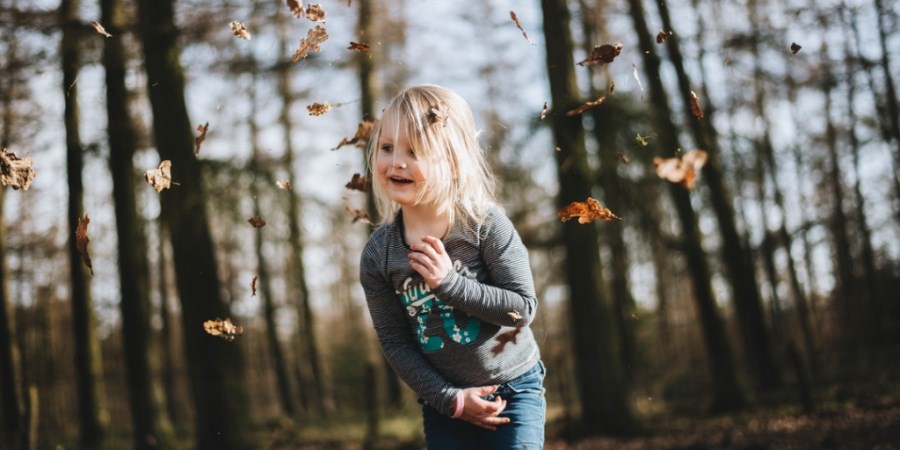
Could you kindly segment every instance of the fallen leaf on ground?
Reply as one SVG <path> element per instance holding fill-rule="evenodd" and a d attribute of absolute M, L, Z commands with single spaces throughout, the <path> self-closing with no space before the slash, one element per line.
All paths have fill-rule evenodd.
<path fill-rule="evenodd" d="M 254 216 L 250 218 L 249 217 L 248 222 L 255 228 L 260 228 L 266 225 L 266 221 L 260 217 L 258 216 Z"/>
<path fill-rule="evenodd" d="M 530 39 L 520 23 L 515 12 L 514 11 L 510 11 L 510 17 L 521 32 L 524 37 L 531 45 L 535 45 L 535 43 Z"/>
<path fill-rule="evenodd" d="M 99 22 L 95 21 L 91 21 L 90 23 L 95 30 L 100 34 L 108 38 L 112 37 L 112 35 L 105 30 L 105 29 Z"/>
<path fill-rule="evenodd" d="M 205 141 L 208 128 L 209 122 L 204 123 L 206 124 L 199 124 L 196 129 L 200 133 L 195 139 L 195 156 L 199 154 L 201 145 Z"/>
<path fill-rule="evenodd" d="M 623 47 L 622 43 L 617 43 L 613 44 L 605 44 L 594 47 L 588 57 L 584 60 L 578 63 L 578 65 L 586 67 L 597 65 L 602 65 L 611 63 L 620 53 Z"/>
<path fill-rule="evenodd" d="M 603 207 L 599 201 L 590 197 L 584 202 L 573 202 L 559 210 L 557 214 L 561 221 L 565 222 L 573 218 L 578 217 L 578 223 L 583 224 L 589 223 L 595 220 L 599 220 L 610 221 L 614 219 L 620 219 L 607 208 Z"/>
<path fill-rule="evenodd" d="M 319 3 L 308 5 L 305 12 L 306 18 L 312 21 L 316 22 L 320 22 L 324 23 L 325 21 L 326 14 L 324 10 Z"/>
<path fill-rule="evenodd" d="M 607 97 L 603 96 L 593 101 L 589 101 L 583 104 L 572 110 L 566 112 L 566 116 L 572 117 L 581 114 L 589 109 L 600 105 L 604 103 L 606 98 Z"/>
<path fill-rule="evenodd" d="M 27 157 L 21 158 L 14 153 L 3 147 L 0 151 L 0 183 L 4 186 L 10 186 L 17 190 L 20 189 L 27 191 L 36 175 L 33 169 L 33 163 L 32 159 Z"/>
<path fill-rule="evenodd" d="M 146 171 L 144 176 L 146 181 L 159 193 L 162 189 L 167 189 L 171 187 L 171 162 L 168 160 L 163 160 L 159 165 L 157 169 L 151 169 Z"/>
<path fill-rule="evenodd" d="M 292 185 L 290 181 L 288 180 L 277 180 L 276 183 L 277 187 L 284 190 L 292 190 Z"/>
<path fill-rule="evenodd" d="M 314 28 L 309 30 L 306 38 L 302 38 L 299 46 L 292 58 L 292 63 L 296 63 L 298 61 L 307 57 L 309 52 L 316 52 L 320 51 L 320 44 L 324 42 L 329 38 L 326 30 L 318 25 Z"/>
<path fill-rule="evenodd" d="M 696 118 L 703 118 L 704 114 L 699 104 L 699 99 L 694 91 L 690 91 L 690 105 L 692 113 Z"/>
<path fill-rule="evenodd" d="M 82 260 L 86 267 L 90 269 L 91 274 L 93 275 L 92 265 L 87 246 L 90 240 L 87 233 L 87 229 L 90 221 L 88 214 L 86 212 L 83 217 L 80 218 L 75 230 L 75 239 L 76 249 L 81 256 Z"/>
<path fill-rule="evenodd" d="M 358 173 L 354 173 L 350 182 L 345 185 L 346 188 L 352 190 L 357 190 L 363 192 L 370 192 L 371 188 L 371 180 L 366 176 L 362 175 Z"/>
<path fill-rule="evenodd" d="M 356 132 L 353 137 L 349 139 L 345 138 L 341 140 L 341 142 L 332 150 L 336 150 L 345 145 L 354 145 L 364 149 L 368 141 L 374 128 L 375 121 L 374 119 L 366 118 L 361 121 L 358 125 Z"/>
<path fill-rule="evenodd" d="M 363 43 L 359 43 L 351 41 L 348 50 L 354 51 L 358 51 L 362 52 L 370 50 L 370 46 L 367 44 Z"/>
<path fill-rule="evenodd" d="M 316 102 L 310 105 L 307 105 L 306 108 L 309 112 L 309 115 L 314 116 L 319 116 L 324 114 L 331 109 L 331 105 L 327 102 L 320 103 Z"/>
<path fill-rule="evenodd" d="M 695 181 L 698 173 L 705 164 L 708 156 L 706 152 L 702 150 L 696 149 L 686 153 L 681 157 L 666 158 L 654 157 L 653 161 L 657 174 L 660 178 L 667 180 L 671 182 L 681 184 L 688 189 L 693 189 L 695 186 Z"/>
<path fill-rule="evenodd" d="M 243 333 L 243 327 L 238 325 L 233 324 L 230 318 L 225 318 L 224 320 L 218 318 L 206 321 L 202 324 L 204 329 L 209 335 L 218 336 L 230 342 Z"/>
<path fill-rule="evenodd" d="M 251 296 L 256 296 L 258 276 L 254 276 L 251 281 Z"/>
<path fill-rule="evenodd" d="M 240 38 L 247 40 L 251 40 L 251 34 L 244 24 L 238 21 L 233 21 L 229 24 L 234 35 Z"/>
<path fill-rule="evenodd" d="M 669 38 L 673 36 L 673 32 L 670 30 L 668 31 L 660 30 L 657 35 L 656 37 L 656 41 L 659 45 L 660 44 L 664 42 Z"/>

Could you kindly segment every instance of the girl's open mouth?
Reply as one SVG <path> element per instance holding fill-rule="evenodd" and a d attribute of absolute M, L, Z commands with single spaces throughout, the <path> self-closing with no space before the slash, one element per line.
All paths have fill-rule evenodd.
<path fill-rule="evenodd" d="M 393 177 L 389 177 L 389 180 L 394 183 L 399 183 L 406 184 L 411 183 L 414 181 L 413 180 L 400 177 L 392 176 Z"/>

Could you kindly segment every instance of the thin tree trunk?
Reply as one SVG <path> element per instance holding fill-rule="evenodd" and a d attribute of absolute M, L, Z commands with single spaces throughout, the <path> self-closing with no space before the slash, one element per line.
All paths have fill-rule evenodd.
<path fill-rule="evenodd" d="M 61 50 L 63 76 L 62 93 L 65 99 L 64 116 L 67 156 L 69 251 L 72 315 L 74 335 L 74 358 L 77 388 L 80 443 L 86 448 L 94 448 L 100 444 L 104 434 L 105 418 L 102 384 L 102 368 L 99 342 L 96 335 L 91 296 L 87 270 L 77 249 L 75 233 L 76 228 L 83 216 L 83 184 L 82 180 L 83 154 L 79 132 L 78 81 L 80 53 L 78 35 L 79 23 L 77 13 L 80 0 L 62 0 L 59 10 L 60 22 L 63 28 Z"/>
<path fill-rule="evenodd" d="M 896 148 L 892 152 L 894 165 L 892 175 L 895 189 L 896 203 L 900 205 L 900 105 L 898 105 L 898 97 L 893 78 L 894 74 L 891 69 L 890 50 L 888 44 L 887 26 L 885 19 L 887 12 L 883 0 L 874 0 L 876 11 L 879 40 L 881 51 L 881 66 L 885 80 L 886 94 L 886 104 L 889 120 L 888 126 Z M 900 206 L 895 206 L 898 223 L 900 221 Z"/>
<path fill-rule="evenodd" d="M 168 417 L 171 423 L 176 424 L 182 423 L 186 417 L 179 406 L 181 405 L 177 393 L 175 359 L 173 343 L 174 327 L 172 317 L 173 313 L 170 309 L 169 282 L 169 258 L 165 250 L 170 244 L 166 227 L 161 218 L 156 222 L 158 233 L 158 259 L 157 263 L 158 279 L 158 287 L 160 306 L 159 312 L 162 324 L 159 334 L 160 339 L 162 366 L 162 380 Z M 175 427 L 176 434 L 182 431 L 181 427 Z"/>
<path fill-rule="evenodd" d="M 199 450 L 253 449 L 259 445 L 250 439 L 245 386 L 241 377 L 242 360 L 241 347 L 206 334 L 203 329 L 204 320 L 230 317 L 229 308 L 222 296 L 220 283 L 206 209 L 206 198 L 200 164 L 194 155 L 194 138 L 184 98 L 185 85 L 179 61 L 178 34 L 174 21 L 173 0 L 138 0 L 140 27 L 147 73 L 147 87 L 154 119 L 154 138 L 161 159 L 172 161 L 172 179 L 181 184 L 160 193 L 162 216 L 170 231 L 177 287 L 181 304 L 182 325 L 194 404 L 196 410 L 195 433 L 196 445 Z"/>
<path fill-rule="evenodd" d="M 571 318 L 573 327 L 577 377 L 580 393 L 582 431 L 591 434 L 602 433 L 623 434 L 635 431 L 636 423 L 625 394 L 624 383 L 618 357 L 615 353 L 610 325 L 612 321 L 603 297 L 602 272 L 600 265 L 597 228 L 593 224 L 585 225 L 570 221 L 563 224 L 562 240 L 566 252 L 565 266 L 571 301 Z M 558 168 L 559 190 L 557 205 L 562 207 L 573 201 L 583 201 L 591 195 L 592 178 L 586 155 L 584 129 L 580 117 L 568 117 L 563 113 L 579 105 L 579 96 L 575 78 L 571 32 L 569 28 L 570 16 L 565 0 L 541 0 L 547 64 L 553 108 L 552 121 L 553 134 L 558 150 L 555 154 Z"/>

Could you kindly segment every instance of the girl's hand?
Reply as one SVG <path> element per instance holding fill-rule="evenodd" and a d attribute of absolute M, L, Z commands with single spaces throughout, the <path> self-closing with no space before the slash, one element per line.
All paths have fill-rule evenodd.
<path fill-rule="evenodd" d="M 481 398 L 496 392 L 497 386 L 493 386 L 487 386 L 468 388 L 463 390 L 465 396 L 463 414 L 458 418 L 474 425 L 491 430 L 496 430 L 497 426 L 506 424 L 510 422 L 510 418 L 500 417 L 498 415 L 506 408 L 506 401 L 499 397 L 499 396 L 490 401 Z"/>
<path fill-rule="evenodd" d="M 429 287 L 436 288 L 452 270 L 453 264 L 440 239 L 427 235 L 422 237 L 422 242 L 411 245 L 412 252 L 408 253 L 411 267 L 424 278 Z"/>

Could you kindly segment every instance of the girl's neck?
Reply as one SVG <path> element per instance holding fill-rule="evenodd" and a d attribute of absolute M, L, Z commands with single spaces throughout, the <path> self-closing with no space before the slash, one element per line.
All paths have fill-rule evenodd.
<path fill-rule="evenodd" d="M 445 213 L 438 213 L 434 207 L 402 207 L 402 217 L 404 236 L 405 241 L 410 245 L 421 242 L 422 237 L 427 235 L 442 239 L 448 234 L 450 226 L 449 219 L 449 215 Z"/>

